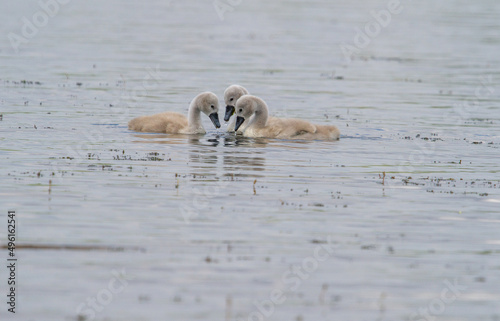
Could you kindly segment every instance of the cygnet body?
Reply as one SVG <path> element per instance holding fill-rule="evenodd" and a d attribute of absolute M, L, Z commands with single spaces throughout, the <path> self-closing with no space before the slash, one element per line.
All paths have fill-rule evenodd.
<path fill-rule="evenodd" d="M 132 119 L 128 124 L 128 128 L 135 131 L 142 132 L 164 133 L 171 134 L 205 134 L 206 132 L 201 121 L 201 114 L 202 112 L 208 116 L 216 128 L 220 128 L 218 113 L 219 105 L 217 96 L 210 92 L 205 92 L 196 96 L 191 102 L 188 113 L 188 117 L 176 112 L 165 112 L 153 115 L 146 116 L 142 116 Z"/>
<path fill-rule="evenodd" d="M 253 118 L 244 130 L 243 135 L 249 137 L 259 137 L 289 139 L 316 140 L 338 140 L 340 136 L 340 131 L 336 126 L 326 125 L 315 125 L 302 119 L 270 118 L 268 115 L 269 111 L 266 103 L 261 98 L 250 95 L 246 95 L 239 98 L 236 104 L 236 125 L 235 129 L 238 130 L 245 120 L 253 116 Z"/>

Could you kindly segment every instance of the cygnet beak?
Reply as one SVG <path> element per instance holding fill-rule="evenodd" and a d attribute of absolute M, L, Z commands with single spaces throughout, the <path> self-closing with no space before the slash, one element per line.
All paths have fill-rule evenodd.
<path fill-rule="evenodd" d="M 243 117 L 239 116 L 237 116 L 235 126 L 235 131 L 237 131 L 241 125 L 242 125 L 245 120 Z"/>
<path fill-rule="evenodd" d="M 219 120 L 218 113 L 213 113 L 209 115 L 210 120 L 211 120 L 216 128 L 220 128 L 221 126 Z"/>
<path fill-rule="evenodd" d="M 230 105 L 226 106 L 226 110 L 224 120 L 225 122 L 229 121 L 230 117 L 234 114 L 235 110 L 235 107 L 233 106 L 228 106 Z"/>

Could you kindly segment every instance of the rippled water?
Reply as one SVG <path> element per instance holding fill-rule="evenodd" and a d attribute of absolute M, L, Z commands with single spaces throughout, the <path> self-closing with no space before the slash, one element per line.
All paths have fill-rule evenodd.
<path fill-rule="evenodd" d="M 2 302 L 1 319 L 48 320 L 434 320 L 500 320 L 499 151 L 500 4 L 492 0 L 423 2 L 403 1 L 388 25 L 350 60 L 342 54 L 341 45 L 353 44 L 358 29 L 375 20 L 369 11 L 387 9 L 388 1 L 233 1 L 221 18 L 211 1 L 92 2 L 69 1 L 14 52 L 8 34 L 22 35 L 23 16 L 29 20 L 41 10 L 37 1 L 13 2 L 1 9 L 0 78 L 0 157 L 1 237 L 5 245 L 7 209 L 18 211 L 17 313 L 13 317 Z M 129 131 L 126 124 L 133 117 L 169 110 L 185 113 L 191 99 L 200 91 L 213 90 L 221 99 L 224 89 L 235 82 L 268 101 L 272 114 L 339 126 L 343 137 L 337 142 L 246 139 L 215 130 L 207 117 L 203 121 L 208 133 L 204 136 L 140 134 Z M 0 270 L 2 294 L 6 295 L 6 268 Z"/>

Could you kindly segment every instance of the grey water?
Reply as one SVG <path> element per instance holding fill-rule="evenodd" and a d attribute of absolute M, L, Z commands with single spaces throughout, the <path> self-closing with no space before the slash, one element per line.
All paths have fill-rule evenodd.
<path fill-rule="evenodd" d="M 492 0 L 399 1 L 208 1 L 61 1 L 45 10 L 37 0 L 2 3 L 0 33 L 0 230 L 2 267 L 7 259 L 7 210 L 17 211 L 16 315 L 7 311 L 8 269 L 0 268 L 0 319 L 14 320 L 500 320 L 500 137 L 499 133 L 500 111 L 500 3 Z M 343 136 L 336 142 L 250 139 L 226 133 L 226 123 L 218 130 L 204 116 L 205 136 L 192 136 L 137 133 L 127 130 L 127 122 L 134 117 L 168 111 L 186 113 L 190 100 L 201 91 L 213 91 L 222 100 L 225 87 L 237 83 L 266 100 L 273 116 L 301 118 L 315 123 L 337 125 Z"/>

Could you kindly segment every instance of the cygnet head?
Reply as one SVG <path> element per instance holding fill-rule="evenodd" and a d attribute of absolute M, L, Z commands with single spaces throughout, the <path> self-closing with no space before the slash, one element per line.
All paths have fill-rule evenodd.
<path fill-rule="evenodd" d="M 244 95 L 239 98 L 236 104 L 236 113 L 237 117 L 235 125 L 235 131 L 237 131 L 244 121 L 249 118 L 253 115 L 258 104 L 259 98 L 251 95 Z"/>
<path fill-rule="evenodd" d="M 225 90 L 224 95 L 224 99 L 226 106 L 226 110 L 225 114 L 224 121 L 229 121 L 230 117 L 234 114 L 235 108 L 236 103 L 241 96 L 249 94 L 247 90 L 243 87 L 238 85 L 231 85 Z"/>
<path fill-rule="evenodd" d="M 199 109 L 199 110 L 205 114 L 209 117 L 216 128 L 221 128 L 218 116 L 219 103 L 218 98 L 214 93 L 210 92 L 205 92 L 200 94 L 195 98 L 194 103 Z"/>

